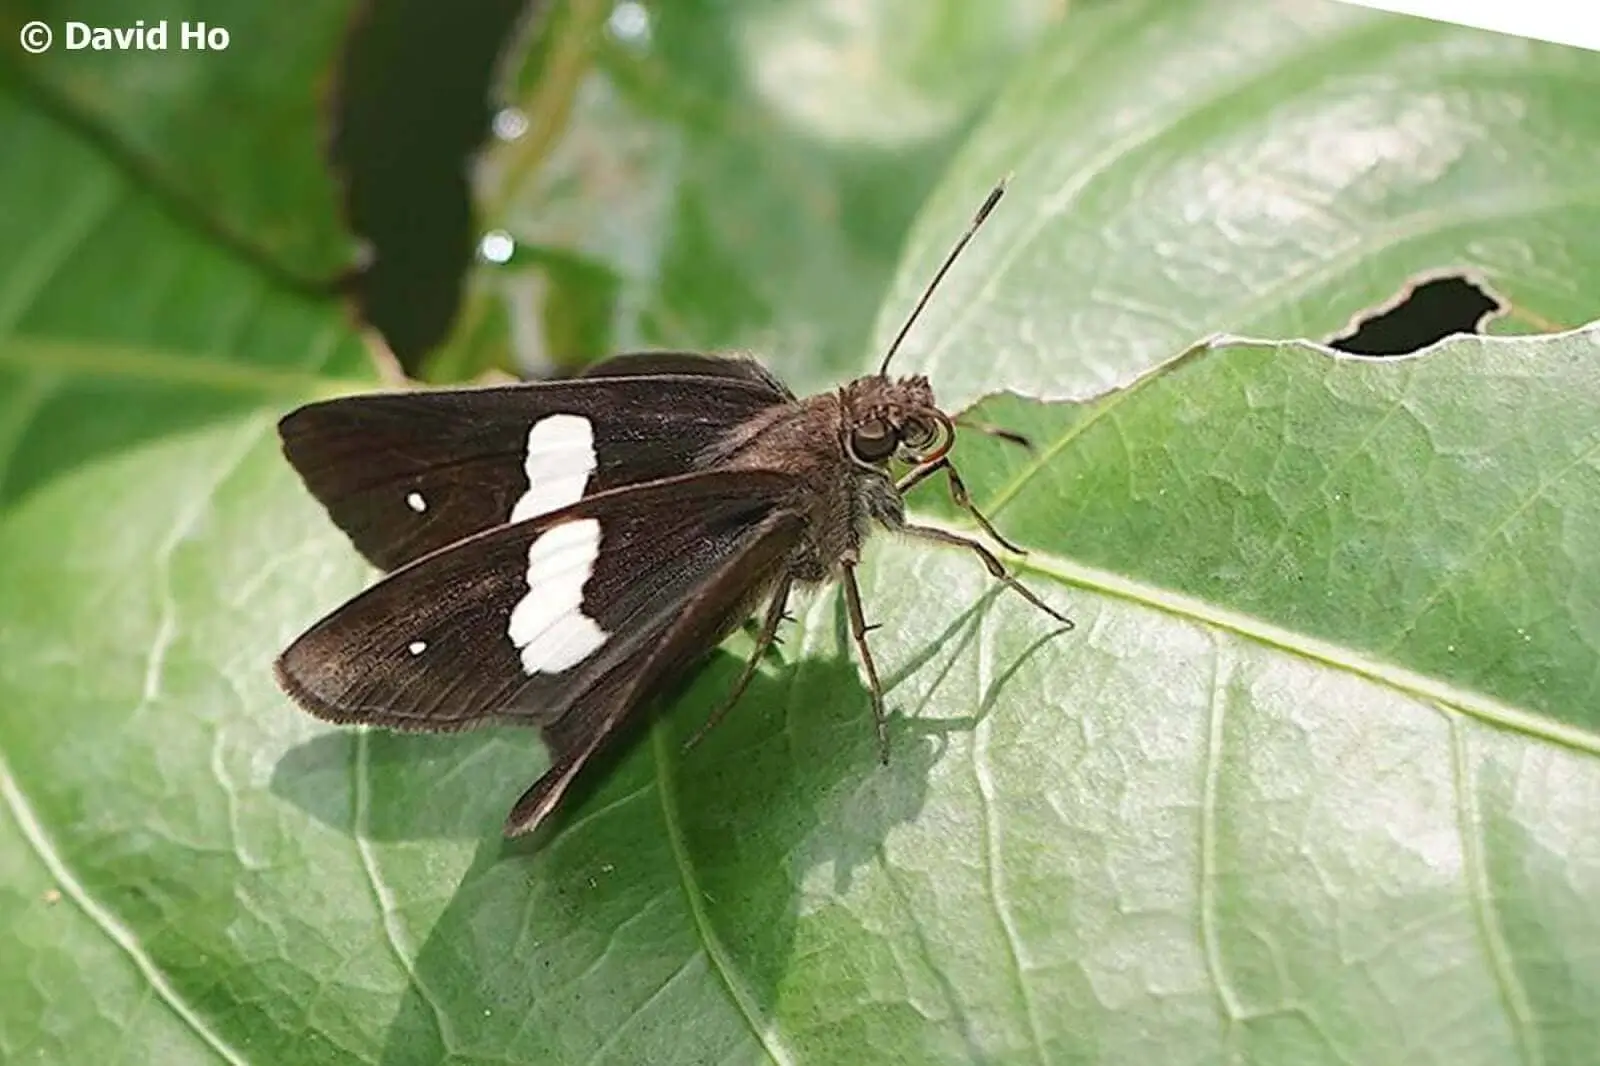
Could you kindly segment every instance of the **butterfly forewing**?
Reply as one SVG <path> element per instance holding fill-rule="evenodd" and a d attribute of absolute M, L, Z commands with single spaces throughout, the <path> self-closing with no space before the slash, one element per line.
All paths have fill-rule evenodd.
<path fill-rule="evenodd" d="M 632 670 L 641 652 L 657 653 L 662 637 L 713 577 L 757 543 L 781 557 L 794 536 L 754 535 L 773 514 L 783 512 L 794 486 L 785 474 L 719 470 L 594 495 L 555 513 L 482 533 L 397 570 L 313 626 L 281 655 L 277 673 L 287 692 L 310 711 L 329 720 L 428 731 L 458 730 L 501 717 L 547 726 L 563 749 L 574 726 L 561 721 L 588 697 L 616 669 Z"/>
<path fill-rule="evenodd" d="M 793 397 L 754 362 L 677 353 L 642 353 L 608 360 L 590 373 L 617 378 L 598 390 L 593 378 L 547 383 L 350 396 L 306 405 L 285 417 L 279 425 L 285 453 L 310 490 L 363 555 L 379 569 L 390 570 L 494 526 L 554 511 L 589 494 L 691 472 L 698 456 L 735 425 Z"/>
<path fill-rule="evenodd" d="M 749 384 L 774 396 L 774 402 L 794 399 L 793 395 L 784 384 L 761 364 L 750 358 L 706 355 L 701 353 L 674 351 L 647 351 L 616 355 L 596 363 L 585 371 L 583 377 L 608 379 L 633 376 L 686 375 L 723 377 Z"/>

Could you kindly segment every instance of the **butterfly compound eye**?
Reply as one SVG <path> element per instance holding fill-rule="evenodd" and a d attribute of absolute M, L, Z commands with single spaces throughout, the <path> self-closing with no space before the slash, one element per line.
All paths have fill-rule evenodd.
<path fill-rule="evenodd" d="M 853 427 L 848 438 L 848 446 L 853 458 L 858 462 L 869 465 L 877 465 L 889 459 L 899 446 L 899 440 L 892 428 L 884 419 L 870 418 Z"/>

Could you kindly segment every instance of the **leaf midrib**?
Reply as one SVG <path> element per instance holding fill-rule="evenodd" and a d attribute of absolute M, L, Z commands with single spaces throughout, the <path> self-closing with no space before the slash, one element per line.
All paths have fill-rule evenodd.
<path fill-rule="evenodd" d="M 1556 720 L 1539 712 L 1505 703 L 1478 691 L 1463 688 L 1388 661 L 1365 655 L 1352 648 L 1302 633 L 1186 595 L 1030 548 L 1027 556 L 1013 562 L 1014 569 L 1033 573 L 1069 587 L 1078 587 L 1228 633 L 1244 639 L 1372 682 L 1448 716 L 1451 710 L 1498 728 L 1514 732 L 1600 758 L 1600 735 Z M 960 528 L 931 518 L 920 519 L 954 530 Z"/>
<path fill-rule="evenodd" d="M 174 350 L 111 344 L 103 341 L 69 341 L 14 334 L 0 344 L 0 366 L 11 365 L 30 370 L 47 366 L 57 377 L 114 378 L 166 385 L 187 385 L 206 390 L 277 396 L 317 396 L 370 389 L 373 383 L 326 376 L 309 369 L 276 369 L 181 353 Z M 325 350 L 307 360 L 317 366 L 328 361 Z"/>

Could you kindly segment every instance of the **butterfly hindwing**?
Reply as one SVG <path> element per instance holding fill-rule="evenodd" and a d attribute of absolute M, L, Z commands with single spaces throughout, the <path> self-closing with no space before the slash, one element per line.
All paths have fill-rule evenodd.
<path fill-rule="evenodd" d="M 613 695 L 625 691 L 613 677 L 640 677 L 640 665 L 670 651 L 679 658 L 690 650 L 680 642 L 667 650 L 663 638 L 715 580 L 736 562 L 752 597 L 772 581 L 795 538 L 798 521 L 787 509 L 793 479 L 771 472 L 715 471 L 613 490 L 547 515 L 484 532 L 396 570 L 314 625 L 284 651 L 276 666 L 281 685 L 304 708 L 328 720 L 424 731 L 454 731 L 500 719 L 543 726 L 557 754 L 577 749 Z M 630 680 L 626 693 L 644 691 Z"/>
<path fill-rule="evenodd" d="M 552 758 L 550 767 L 519 799 L 506 820 L 505 833 L 509 836 L 531 831 L 553 810 L 573 778 L 661 682 L 679 674 L 732 630 L 768 592 L 799 532 L 801 521 L 796 512 L 776 509 L 745 534 L 736 549 L 723 554 L 721 564 L 705 576 L 648 644 L 608 673 L 583 700 L 572 705 L 565 714 L 547 723 L 542 732 Z"/>
<path fill-rule="evenodd" d="M 362 554 L 379 569 L 390 570 L 494 526 L 556 510 L 590 494 L 691 472 L 699 456 L 733 426 L 774 405 L 794 402 L 789 392 L 751 361 L 663 352 L 616 357 L 578 380 L 351 396 L 307 404 L 288 415 L 278 425 L 285 453 L 312 493 Z"/>

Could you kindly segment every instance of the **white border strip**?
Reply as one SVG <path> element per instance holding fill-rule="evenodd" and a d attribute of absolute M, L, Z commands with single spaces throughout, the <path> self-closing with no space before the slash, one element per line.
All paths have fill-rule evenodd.
<path fill-rule="evenodd" d="M 1454 23 L 1471 27 L 1600 51 L 1600 6 L 1592 0 L 1346 0 L 1363 6 Z"/>

